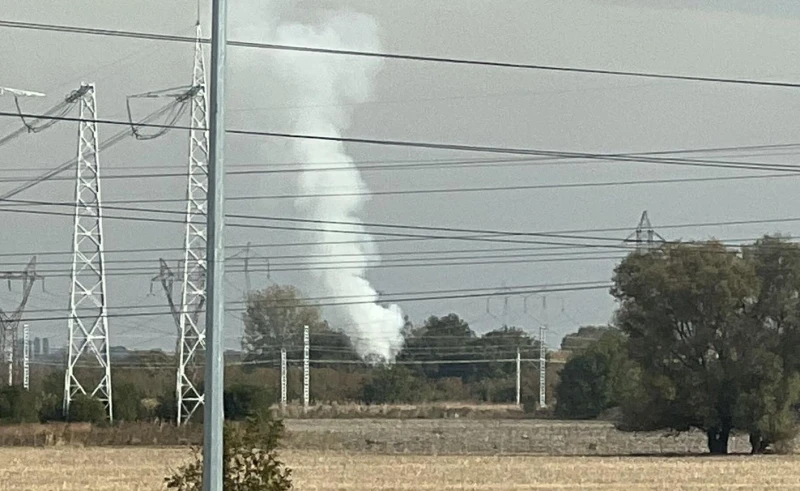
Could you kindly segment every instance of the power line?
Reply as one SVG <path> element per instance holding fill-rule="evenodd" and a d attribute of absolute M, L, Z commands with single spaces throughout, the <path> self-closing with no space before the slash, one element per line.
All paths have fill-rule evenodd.
<path fill-rule="evenodd" d="M 418 302 L 438 300 L 446 300 L 480 298 L 508 295 L 508 292 L 489 292 L 445 295 L 414 296 L 392 299 L 393 302 Z M 549 287 L 517 291 L 516 294 L 532 294 L 602 290 L 606 290 L 611 287 L 611 282 L 603 284 L 582 286 Z M 132 313 L 109 313 L 107 317 L 114 318 L 142 317 L 172 315 L 168 310 Z M 325 302 L 315 303 L 314 307 L 331 307 L 366 304 L 374 304 L 372 299 L 368 301 Z M 61 321 L 66 320 L 67 316 L 54 316 L 50 317 L 41 317 L 23 318 L 22 321 L 27 322 Z M 237 309 L 232 309 L 228 311 L 237 311 Z"/>
<path fill-rule="evenodd" d="M 516 157 L 510 158 L 438 159 L 408 159 L 311 162 L 240 164 L 227 167 L 238 168 L 269 167 L 255 172 L 269 174 L 298 173 L 312 171 L 349 171 L 351 165 L 357 165 L 360 171 L 409 170 L 425 170 L 456 167 L 501 167 L 510 166 L 586 164 L 592 161 L 578 159 L 550 157 Z M 735 152 L 731 157 L 770 156 L 796 155 L 798 151 L 775 153 L 762 153 L 773 150 L 775 151 L 800 147 L 800 144 L 788 143 L 790 144 L 767 144 L 744 146 L 699 148 L 640 152 L 617 153 L 616 155 L 637 156 L 655 156 L 706 153 Z M 33 168 L 32 167 L 0 168 L 0 172 L 16 172 L 47 171 L 51 168 Z M 136 165 L 136 169 L 166 169 L 165 165 Z M 182 174 L 171 173 L 167 174 L 143 174 L 142 177 L 154 176 L 169 177 Z M 762 149 L 760 153 L 740 153 Z M 120 169 L 112 167 L 106 168 L 106 172 Z M 104 179 L 109 175 L 105 174 Z"/>
<path fill-rule="evenodd" d="M 78 156 L 65 162 L 40 176 L 33 179 L 9 191 L 4 193 L 0 196 L 0 200 L 9 198 L 17 195 L 74 167 L 78 161 Z M 156 110 L 145 117 L 141 121 L 137 123 L 137 126 L 148 126 L 148 122 L 152 121 L 169 112 L 177 104 L 182 104 L 182 101 L 174 101 Z M 113 146 L 125 139 L 128 135 L 127 129 L 114 134 L 109 138 L 100 142 L 96 151 L 100 152 Z M 40 120 L 63 121 L 69 121 L 82 123 L 97 123 L 97 121 L 63 116 L 42 115 L 34 118 Z M 31 117 L 31 115 L 19 112 L 17 115 L 22 118 Z M 172 129 L 171 125 L 157 125 L 164 129 Z M 124 123 L 121 121 L 117 121 L 118 125 Z M 12 114 L 5 112 L 4 116 Z"/>
<path fill-rule="evenodd" d="M 353 226 L 357 225 L 380 228 L 392 228 L 447 232 L 467 232 L 471 235 L 451 236 L 412 236 L 418 238 L 465 240 L 490 239 L 497 242 L 501 237 L 520 236 L 538 236 L 568 239 L 581 239 L 621 242 L 625 239 L 594 236 L 578 236 L 573 234 L 582 233 L 596 233 L 626 231 L 631 227 L 614 227 L 566 230 L 547 232 L 524 232 L 478 229 L 468 229 L 445 227 L 430 227 L 410 225 L 376 223 L 336 222 L 295 218 L 232 214 L 228 217 L 235 218 L 345 225 Z M 788 223 L 800 221 L 800 217 L 783 217 L 783 218 L 684 223 L 662 225 L 661 229 L 692 228 L 761 224 L 770 223 Z M 179 214 L 178 210 L 170 210 L 109 206 L 104 206 L 104 209 L 144 213 Z M 26 200 L 4 200 L 17 205 L 39 206 L 74 206 L 70 203 Z M 41 214 L 72 217 L 72 213 L 51 211 L 0 208 L 0 212 Z M 106 218 L 150 222 L 183 223 L 182 221 L 138 216 L 119 216 L 111 215 Z M 181 248 L 147 248 L 145 249 L 131 249 L 109 250 L 108 253 L 138 253 L 176 251 Z M 621 247 L 615 245 L 573 244 L 556 243 L 556 247 L 542 248 L 547 249 L 588 247 L 613 249 Z M 316 245 L 320 242 L 295 242 L 279 244 L 255 244 L 254 247 L 274 247 Z M 295 230 L 336 232 L 347 233 L 363 233 L 355 230 L 339 230 L 300 228 L 291 228 Z M 66 254 L 68 252 L 42 251 L 36 255 Z M 464 250 L 459 252 L 467 253 L 495 251 L 493 250 Z M 24 253 L 1 253 L 0 257 L 17 256 Z M 435 254 L 437 251 L 416 251 L 415 254 Z M 534 249 L 512 248 L 505 251 L 530 250 Z M 380 236 L 385 232 L 369 232 Z M 308 255 L 287 256 L 308 258 Z M 257 227 L 274 228 L 265 224 Z M 324 243 L 341 243 L 336 240 Z M 279 255 L 272 258 L 285 257 Z M 241 245 L 232 247 L 245 247 Z M 324 257 L 332 255 L 320 255 Z"/>
<path fill-rule="evenodd" d="M 515 295 L 533 289 L 594 286 L 608 284 L 608 280 L 589 280 L 555 283 L 518 285 L 509 287 L 490 286 L 484 287 L 426 290 L 417 290 L 383 293 L 380 297 L 380 301 L 396 301 L 395 298 L 401 298 L 409 296 L 457 294 L 478 294 L 493 295 L 499 292 L 508 295 Z M 276 307 L 283 308 L 310 307 L 317 306 L 322 302 L 344 300 L 368 303 L 374 302 L 374 295 L 324 295 L 320 296 L 300 297 L 288 301 L 276 303 Z M 115 310 L 127 310 L 161 308 L 161 305 L 145 305 L 140 302 L 133 305 L 115 306 Z M 26 310 L 27 313 L 39 313 L 60 312 L 64 310 L 60 308 L 51 308 L 47 309 L 40 309 Z M 226 301 L 225 306 L 237 306 L 248 305 L 248 300 L 238 299 Z"/>
<path fill-rule="evenodd" d="M 800 166 L 793 164 L 779 164 L 755 162 L 744 162 L 720 160 L 651 157 L 640 154 L 605 154 L 504 147 L 471 145 L 384 139 L 374 139 L 347 137 L 337 137 L 297 133 L 274 132 L 242 129 L 229 129 L 226 133 L 241 136 L 252 136 L 307 140 L 385 146 L 484 153 L 537 156 L 554 158 L 643 163 L 710 168 L 792 172 L 800 172 Z M 158 124 L 142 122 L 136 125 L 142 128 L 192 130 L 192 126 Z M 25 114 L 22 116 L 78 122 L 80 118 L 47 116 L 36 114 Z M 91 121 L 99 124 L 118 125 L 129 125 L 127 121 L 108 119 L 98 119 Z M 53 177 L 53 175 L 37 178 L 33 185 Z M 19 115 L 12 113 L 0 111 L 0 116 L 7 117 Z M 12 196 L 4 195 L 0 199 Z"/>
<path fill-rule="evenodd" d="M 554 189 L 567 189 L 645 185 L 671 184 L 776 179 L 800 177 L 800 173 L 777 173 L 775 174 L 757 174 L 737 176 L 720 176 L 634 180 L 621 180 L 590 182 L 564 183 L 524 185 L 416 189 L 318 193 L 312 194 L 304 193 L 269 195 L 229 196 L 225 198 L 228 202 L 241 201 L 324 198 L 392 196 L 415 195 L 503 192 Z M 186 178 L 185 173 L 141 173 L 143 174 L 104 175 L 103 180 L 134 179 L 160 179 L 169 177 Z M 155 199 L 105 200 L 106 204 L 159 203 L 185 203 L 185 198 L 164 198 Z M 260 171 L 227 172 L 228 176 L 268 174 L 273 172 L 266 170 Z M 30 182 L 25 178 L 0 178 L 0 183 L 19 182 Z M 64 177 L 49 179 L 68 181 L 73 179 Z"/>
<path fill-rule="evenodd" d="M 520 63 L 446 57 L 427 56 L 382 52 L 337 49 L 242 41 L 227 41 L 229 46 L 248 48 L 357 57 L 377 58 L 395 60 L 510 69 L 518 69 L 567 73 L 573 73 L 687 81 L 788 88 L 800 88 L 800 83 L 717 77 L 681 75 L 650 72 L 640 72 Z M 51 24 L 8 21 L 0 21 L 0 27 L 77 34 L 97 36 L 129 38 L 144 40 L 195 43 L 196 39 L 188 36 L 172 35 L 113 29 L 101 29 Z M 203 43 L 210 43 L 209 39 L 202 39 Z"/>
<path fill-rule="evenodd" d="M 503 236 L 529 236 L 571 239 L 585 239 L 603 241 L 622 242 L 623 239 L 601 237 L 562 236 L 558 234 L 552 234 L 536 232 L 524 232 L 480 231 L 447 227 L 432 227 L 405 225 L 350 222 L 341 222 L 296 218 L 274 217 L 238 214 L 226 214 L 226 218 L 253 220 L 351 226 L 427 231 L 454 232 L 485 235 L 488 237 L 473 236 L 466 238 L 462 236 L 436 236 L 417 234 L 379 231 L 369 231 L 370 235 L 411 238 L 430 238 L 456 240 L 472 240 L 479 241 L 553 245 L 576 245 L 567 243 L 544 241 L 525 241 L 514 239 L 504 239 Z M 367 233 L 357 229 L 337 229 L 266 225 L 261 224 L 229 223 L 230 227 L 317 232 L 363 235 Z M 106 219 L 126 220 L 159 223 L 184 224 L 182 220 L 152 217 L 104 215 Z M 109 210 L 159 214 L 183 214 L 179 211 L 112 206 L 103 205 L 103 209 Z M 13 213 L 23 213 L 62 216 L 72 216 L 72 213 L 51 211 L 16 209 L 0 209 L 0 212 Z M 49 206 L 75 206 L 71 203 L 24 200 L 1 200 L 0 201 L 25 202 L 31 204 Z M 577 244 L 582 247 L 604 247 L 596 244 Z M 617 247 L 625 249 L 625 245 Z"/>

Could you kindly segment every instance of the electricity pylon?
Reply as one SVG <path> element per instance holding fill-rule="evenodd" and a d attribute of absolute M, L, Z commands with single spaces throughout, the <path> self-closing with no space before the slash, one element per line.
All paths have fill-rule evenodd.
<path fill-rule="evenodd" d="M 175 280 L 180 274 L 176 275 L 172 270 L 164 259 L 160 259 L 160 267 L 159 274 L 152 278 L 152 282 L 159 281 L 163 288 L 176 328 L 177 335 L 176 340 L 176 364 L 178 372 L 180 374 L 181 361 L 179 357 L 182 342 L 181 335 L 182 330 L 181 325 L 181 311 L 180 306 L 175 303 L 174 286 Z M 201 301 L 195 304 L 193 310 L 189 313 L 191 318 L 191 322 L 197 325 L 205 303 Z M 196 380 L 197 374 L 197 364 L 195 360 L 183 369 L 191 380 Z"/>
<path fill-rule="evenodd" d="M 201 40 L 201 25 L 197 21 L 192 86 L 195 90 L 191 99 L 191 122 L 185 227 L 184 258 L 179 323 L 179 335 L 178 364 L 176 385 L 177 405 L 177 421 L 179 425 L 188 420 L 205 400 L 199 389 L 194 368 L 205 349 L 205 322 L 201 315 L 206 299 L 206 270 L 208 163 L 209 155 L 206 72 Z"/>
<path fill-rule="evenodd" d="M 14 364 L 19 363 L 18 348 L 18 327 L 32 289 L 36 279 L 41 278 L 35 273 L 36 257 L 33 257 L 22 272 L 8 272 L 0 273 L 0 279 L 4 279 L 8 281 L 9 289 L 11 289 L 11 281 L 22 281 L 22 298 L 14 311 L 9 314 L 4 310 L 0 308 L 0 325 L 2 325 L 2 350 L 4 354 L 4 361 L 7 365 L 7 378 L 9 386 L 13 385 Z"/>
<path fill-rule="evenodd" d="M 86 394 L 103 401 L 109 420 L 113 420 L 113 408 L 104 251 L 104 242 L 101 197 L 99 147 L 96 98 L 96 90 L 94 84 L 83 84 L 77 93 L 80 108 L 78 152 L 76 178 L 73 241 L 73 255 L 70 292 L 70 309 L 68 317 L 68 356 L 64 389 L 64 413 L 68 415 L 71 401 L 79 394 Z"/>
<path fill-rule="evenodd" d="M 657 247 L 658 244 L 665 242 L 664 238 L 656 232 L 655 232 L 648 216 L 648 212 L 645 210 L 642 214 L 640 220 L 634 233 L 627 237 L 625 241 L 630 241 L 632 238 L 635 245 L 635 251 L 638 253 L 644 253 Z"/>

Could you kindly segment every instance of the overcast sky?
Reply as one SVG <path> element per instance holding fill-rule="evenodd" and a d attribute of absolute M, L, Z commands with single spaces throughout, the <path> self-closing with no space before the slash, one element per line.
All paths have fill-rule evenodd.
<path fill-rule="evenodd" d="M 355 137 L 601 153 L 649 152 L 798 142 L 796 123 L 800 102 L 798 90 L 398 61 L 384 61 L 375 81 L 375 92 L 367 103 L 352 105 L 352 123 L 344 134 Z M 509 0 L 493 2 L 483 0 L 376 2 L 372 0 L 305 0 L 267 11 L 260 1 L 231 1 L 231 40 L 258 39 L 259 26 L 293 20 L 314 23 L 330 10 L 360 11 L 375 18 L 384 51 L 549 65 L 799 82 L 800 6 L 795 1 Z M 728 181 L 436 194 L 374 196 L 362 213 L 365 222 L 532 232 L 628 227 L 629 231 L 578 233 L 621 240 L 634 230 L 642 210 L 648 210 L 656 230 L 669 240 L 719 238 L 743 241 L 776 231 L 798 235 L 800 222 L 741 226 L 664 228 L 660 226 L 722 221 L 800 217 L 800 208 L 791 197 L 798 181 L 792 177 Z M 32 111 L 50 107 L 82 81 L 97 83 L 100 118 L 125 119 L 125 95 L 191 83 L 192 45 L 0 28 L 0 85 L 46 92 L 46 101 L 22 101 Z M 561 283 L 610 279 L 616 259 L 530 262 L 537 250 L 512 253 L 485 250 L 525 246 L 457 241 L 377 243 L 381 253 L 482 249 L 468 256 L 472 262 L 492 261 L 504 253 L 517 263 L 371 269 L 368 276 L 378 290 L 389 293 Z M 573 162 L 364 172 L 363 177 L 371 191 L 578 183 L 764 174 L 758 171 L 663 166 L 651 163 Z M 37 0 L 33 2 L 6 2 L 0 18 L 8 20 L 191 35 L 195 18 L 195 1 Z M 272 53 L 230 48 L 229 127 L 271 131 L 288 131 L 303 108 L 287 98 L 292 85 L 274 74 Z M 17 253 L 2 269 L 17 270 L 32 252 L 62 252 L 39 257 L 48 292 L 34 290 L 28 310 L 66 309 L 72 225 L 70 218 L 5 212 L 1 253 Z M 0 149 L 1 178 L 31 177 L 71 158 L 76 152 L 76 128 L 64 122 L 41 134 L 25 135 Z M 182 171 L 187 163 L 188 136 L 175 130 L 152 142 L 129 140 L 101 154 L 106 176 L 136 173 Z M 159 255 L 176 262 L 177 251 L 131 255 L 108 252 L 108 270 L 151 265 L 153 271 L 136 276 L 108 276 L 110 310 L 126 313 L 134 305 L 166 309 L 159 285 L 148 295 Z M 615 306 L 606 290 L 549 294 L 547 316 L 553 345 L 580 324 L 607 323 Z M 107 250 L 181 247 L 183 230 L 180 225 L 106 220 Z M 417 323 L 427 316 L 458 312 L 480 332 L 497 327 L 503 312 L 503 298 L 493 299 L 488 312 L 485 298 L 404 303 L 400 305 Z M 175 331 L 170 316 L 111 319 L 112 344 L 171 348 Z M 292 163 L 285 140 L 229 136 L 227 163 L 231 169 Z M 179 178 L 105 180 L 104 200 L 184 198 L 186 180 Z M 420 161 L 482 158 L 480 154 L 350 145 L 346 148 L 357 162 Z M 297 194 L 297 174 L 229 176 L 228 196 Z M 233 255 L 248 241 L 261 245 L 314 240 L 309 233 L 229 228 L 226 240 Z M 230 202 L 227 212 L 299 217 L 292 198 Z M 508 299 L 508 322 L 534 331 L 542 316 L 540 298 L 529 299 L 527 316 L 520 295 Z M 700 153 L 683 157 L 790 163 L 796 159 L 796 148 L 778 152 Z M 18 198 L 70 202 L 75 184 L 68 178 L 39 185 Z M 313 289 L 314 278 L 306 272 L 273 271 L 269 280 L 262 271 L 251 276 L 255 288 L 273 281 Z M 308 254 L 304 247 L 261 247 L 255 251 L 280 270 L 281 256 Z M 51 335 L 59 345 L 66 335 L 66 321 L 32 322 L 33 335 Z M 231 273 L 226 284 L 230 302 L 242 299 L 243 274 Z M 237 348 L 242 322 L 230 314 L 226 345 Z M 11 309 L 19 294 L 17 290 L 0 294 L 3 309 Z M 19 121 L 0 117 L 0 135 L 19 127 Z M 145 102 L 133 109 L 142 116 L 157 106 Z M 180 203 L 141 206 L 180 210 Z M 13 99 L 1 99 L 0 108 L 13 111 Z M 342 71 L 359 60 L 341 57 Z M 618 245 L 622 242 L 574 240 L 583 243 Z M 124 264 L 120 259 L 145 259 L 149 263 Z M 101 127 L 101 139 L 119 128 Z"/>

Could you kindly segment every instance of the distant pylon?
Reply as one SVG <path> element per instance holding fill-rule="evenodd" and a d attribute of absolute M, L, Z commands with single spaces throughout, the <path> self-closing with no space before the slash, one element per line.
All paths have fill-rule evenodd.
<path fill-rule="evenodd" d="M 22 281 L 22 298 L 14 311 L 9 314 L 0 308 L 0 325 L 2 328 L 2 351 L 4 355 L 4 361 L 7 366 L 8 371 L 7 376 L 9 386 L 13 385 L 14 364 L 19 363 L 18 348 L 18 327 L 33 286 L 35 282 L 39 277 L 35 272 L 36 260 L 34 256 L 22 272 L 8 272 L 0 273 L 0 279 L 4 279 L 8 281 L 9 289 L 11 289 L 11 281 Z"/>
<path fill-rule="evenodd" d="M 201 360 L 205 347 L 205 322 L 201 314 L 206 298 L 206 270 L 208 163 L 208 129 L 206 77 L 200 21 L 197 22 L 192 85 L 195 90 L 191 100 L 191 121 L 185 229 L 184 257 L 179 326 L 180 337 L 176 383 L 177 409 L 177 421 L 179 425 L 188 420 L 205 400 L 198 387 L 197 376 L 193 367 Z"/>
<path fill-rule="evenodd" d="M 96 97 L 94 84 L 83 84 L 77 93 L 80 103 L 78 153 L 76 179 L 73 242 L 73 254 L 68 322 L 68 355 L 64 389 L 64 413 L 68 415 L 71 401 L 77 394 L 87 394 L 103 401 L 109 419 L 113 420 L 113 409 L 110 354 L 104 252 L 104 243 L 101 198 L 99 150 Z"/>
<path fill-rule="evenodd" d="M 634 233 L 629 236 L 625 241 L 631 241 L 632 237 L 635 245 L 635 251 L 638 253 L 645 253 L 655 248 L 661 243 L 665 242 L 665 240 L 662 236 L 655 232 L 648 216 L 648 212 L 645 210 L 642 214 L 640 220 Z"/>

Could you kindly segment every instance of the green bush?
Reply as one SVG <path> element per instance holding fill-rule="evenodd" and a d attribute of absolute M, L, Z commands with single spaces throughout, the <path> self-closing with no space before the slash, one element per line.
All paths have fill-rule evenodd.
<path fill-rule="evenodd" d="M 125 383 L 114 386 L 113 396 L 114 421 L 139 421 L 147 416 L 147 412 L 142 403 L 143 395 L 140 389 L 135 385 L 131 383 Z"/>
<path fill-rule="evenodd" d="M 39 402 L 34 394 L 19 387 L 5 387 L 0 390 L 0 420 L 12 423 L 35 422 L 39 420 Z"/>
<path fill-rule="evenodd" d="M 559 374 L 560 381 L 556 389 L 556 416 L 568 419 L 594 419 L 607 410 L 619 404 L 620 394 L 626 381 L 630 379 L 630 371 L 626 367 L 627 360 L 626 351 L 626 338 L 617 330 L 609 329 L 596 341 L 580 352 L 569 359 Z"/>
<path fill-rule="evenodd" d="M 224 431 L 223 464 L 223 490 L 228 491 L 287 491 L 292 489 L 291 472 L 277 457 L 277 448 L 284 429 L 282 422 L 269 419 L 265 413 L 255 418 L 248 418 L 245 423 L 226 423 Z M 197 449 L 194 461 L 178 470 L 175 474 L 165 479 L 166 488 L 181 491 L 201 490 L 203 469 L 201 452 Z"/>
<path fill-rule="evenodd" d="M 245 420 L 246 418 L 255 416 L 264 411 L 267 411 L 275 401 L 274 393 L 260 386 L 244 384 L 238 384 L 229 388 L 224 391 L 224 411 L 226 419 L 237 421 Z"/>
<path fill-rule="evenodd" d="M 63 406 L 63 394 L 58 394 L 46 392 L 41 395 L 38 413 L 39 421 L 43 423 L 53 421 L 64 421 Z"/>
<path fill-rule="evenodd" d="M 157 401 L 157 405 L 154 411 L 155 417 L 162 421 L 173 422 L 177 420 L 177 399 L 174 390 L 171 390 L 158 397 Z"/>
<path fill-rule="evenodd" d="M 416 402 L 421 399 L 423 389 L 421 381 L 408 369 L 401 365 L 377 367 L 372 377 L 362 388 L 362 400 L 368 404 L 381 404 L 405 402 Z"/>
<path fill-rule="evenodd" d="M 70 405 L 67 419 L 71 422 L 86 422 L 96 424 L 102 423 L 106 421 L 106 410 L 102 401 L 84 394 L 77 394 L 72 400 Z"/>

